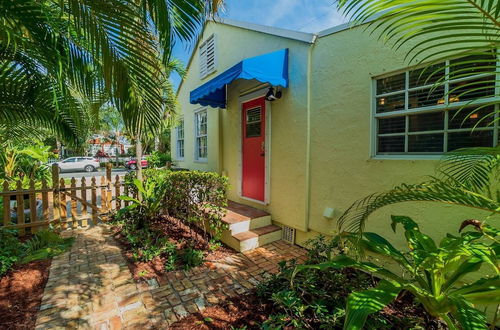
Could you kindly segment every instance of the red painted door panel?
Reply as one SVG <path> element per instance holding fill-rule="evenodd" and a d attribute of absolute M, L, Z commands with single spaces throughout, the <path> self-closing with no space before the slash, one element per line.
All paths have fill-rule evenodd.
<path fill-rule="evenodd" d="M 265 98 L 253 100 L 243 104 L 242 109 L 242 196 L 260 201 L 265 201 L 265 108 Z"/>

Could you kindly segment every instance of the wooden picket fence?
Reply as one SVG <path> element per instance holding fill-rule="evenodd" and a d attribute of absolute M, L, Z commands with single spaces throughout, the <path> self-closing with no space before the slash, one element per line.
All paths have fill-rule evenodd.
<path fill-rule="evenodd" d="M 49 188 L 46 180 L 42 180 L 40 189 L 35 188 L 35 182 L 31 180 L 28 189 L 23 189 L 21 181 L 16 183 L 16 190 L 10 190 L 8 182 L 4 182 L 0 197 L 3 201 L 3 228 L 18 229 L 20 234 L 31 233 L 51 225 L 59 226 L 63 229 L 81 227 L 98 224 L 106 219 L 105 215 L 128 204 L 116 197 L 129 194 L 128 188 L 118 175 L 112 178 L 111 164 L 107 164 L 105 176 L 101 176 L 100 181 L 93 177 L 89 179 L 84 177 L 78 180 L 73 177 L 67 186 L 65 180 L 59 177 L 59 170 L 56 165 L 52 165 L 52 184 Z"/>

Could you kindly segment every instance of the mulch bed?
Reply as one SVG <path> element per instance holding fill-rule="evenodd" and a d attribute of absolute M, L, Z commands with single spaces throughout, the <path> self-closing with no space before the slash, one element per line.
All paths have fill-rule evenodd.
<path fill-rule="evenodd" d="M 18 265 L 12 270 L 0 279 L 0 329 L 32 329 L 35 327 L 36 317 L 42 299 L 44 288 L 48 280 L 51 261 L 50 259 L 45 259 L 31 262 L 23 265 Z"/>
<path fill-rule="evenodd" d="M 253 293 L 248 295 L 229 299 L 222 303 L 215 306 L 208 307 L 201 312 L 192 314 L 174 323 L 169 327 L 172 329 L 188 329 L 201 330 L 236 329 L 240 328 L 251 329 L 261 329 L 262 324 L 270 315 L 279 313 L 271 304 L 264 302 Z M 410 294 L 406 294 L 398 299 L 398 301 L 384 308 L 381 312 L 384 317 L 391 321 L 392 329 L 405 329 L 407 328 L 398 321 L 406 318 L 419 319 L 424 329 L 435 330 L 443 330 L 447 328 L 443 323 L 429 316 L 421 306 L 413 302 L 413 298 Z"/>
<path fill-rule="evenodd" d="M 232 255 L 237 254 L 237 252 L 223 244 L 220 247 L 213 251 L 209 249 L 209 240 L 204 237 L 201 229 L 191 230 L 190 227 L 175 218 L 167 216 L 162 217 L 151 225 L 154 229 L 163 232 L 168 239 L 177 245 L 177 250 L 179 251 L 186 247 L 188 243 L 194 245 L 195 249 L 205 251 L 204 258 L 206 266 L 211 267 L 211 262 L 223 259 Z M 114 238 L 120 243 L 124 255 L 127 261 L 130 270 L 135 280 L 142 280 L 154 278 L 160 281 L 165 280 L 167 272 L 165 269 L 166 259 L 160 257 L 156 258 L 149 262 L 140 262 L 134 260 L 132 252 L 126 239 L 122 236 L 118 227 L 114 228 Z M 177 269 L 182 269 L 182 264 Z"/>
<path fill-rule="evenodd" d="M 202 311 L 188 316 L 172 324 L 169 329 L 199 329 L 203 330 L 208 329 L 234 329 L 246 327 L 244 329 L 261 329 L 261 324 L 265 321 L 272 311 L 270 306 L 262 303 L 254 293 L 246 296 L 231 298 L 220 304 L 215 306 L 208 307 Z"/>

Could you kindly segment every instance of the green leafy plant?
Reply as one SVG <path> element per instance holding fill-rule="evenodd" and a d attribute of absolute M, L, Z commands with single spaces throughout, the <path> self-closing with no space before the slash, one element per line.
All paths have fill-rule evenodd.
<path fill-rule="evenodd" d="M 204 256 L 203 251 L 194 249 L 190 247 L 184 248 L 181 254 L 180 257 L 186 269 L 190 269 L 191 268 L 200 266 L 203 262 L 204 260 Z"/>
<path fill-rule="evenodd" d="M 171 162 L 172 158 L 170 154 L 168 153 L 163 153 L 161 152 L 155 151 L 151 153 L 151 155 L 146 158 L 148 162 L 148 166 L 154 167 L 155 168 L 162 167 L 166 166 L 167 162 Z"/>
<path fill-rule="evenodd" d="M 143 201 L 139 202 L 138 198 L 123 197 L 124 200 L 132 201 L 138 207 L 146 202 L 155 207 L 150 214 L 162 212 L 176 218 L 194 230 L 201 229 L 206 239 L 213 238 L 212 242 L 219 240 L 223 230 L 228 226 L 222 221 L 227 203 L 226 193 L 228 188 L 228 179 L 215 173 L 194 171 L 171 171 L 164 169 L 146 169 L 144 173 L 144 185 L 137 181 L 135 173 L 127 174 L 125 181 L 133 195 L 137 195 L 142 188 Z"/>
<path fill-rule="evenodd" d="M 347 300 L 344 329 L 361 329 L 368 315 L 375 313 L 396 299 L 402 291 L 410 291 L 430 315 L 442 319 L 450 329 L 486 329 L 486 318 L 483 312 L 477 309 L 474 304 L 496 305 L 500 304 L 500 280 L 497 253 L 500 249 L 496 238 L 500 232 L 489 226 L 472 221 L 464 222 L 461 229 L 473 224 L 477 230 L 461 233 L 459 237 L 449 234 L 437 245 L 431 238 L 420 231 L 418 224 L 408 217 L 400 216 L 392 216 L 392 228 L 395 232 L 398 225 L 403 225 L 409 251 L 401 252 L 382 237 L 374 233 L 363 233 L 361 238 L 358 234 L 346 234 L 342 236 L 366 251 L 380 256 L 397 264 L 404 270 L 402 274 L 396 273 L 385 267 L 388 262 L 379 262 L 359 261 L 346 255 L 337 256 L 326 262 L 314 265 L 301 265 L 297 266 L 292 277 L 292 284 L 298 274 L 314 269 L 319 270 L 353 268 L 373 274 L 381 279 L 375 288 L 352 293 Z M 466 275 L 479 275 L 478 271 L 484 265 L 492 270 L 493 276 L 482 278 L 470 284 L 461 284 Z"/>
<path fill-rule="evenodd" d="M 133 203 L 127 207 L 130 209 L 138 208 L 138 212 L 143 213 L 146 218 L 155 218 L 159 216 L 162 209 L 163 208 L 162 203 L 163 199 L 162 199 L 166 192 L 167 186 L 156 181 L 150 180 L 146 180 L 143 182 L 137 179 L 134 179 L 133 182 L 134 187 L 141 195 L 142 200 L 128 196 L 120 196 L 119 199 L 126 201 Z"/>
<path fill-rule="evenodd" d="M 34 236 L 24 243 L 25 255 L 21 262 L 25 263 L 42 259 L 50 258 L 60 254 L 70 248 L 75 238 L 62 238 L 60 235 L 49 229 L 45 229 L 37 232 Z"/>
<path fill-rule="evenodd" d="M 12 266 L 22 258 L 23 250 L 23 246 L 19 241 L 17 237 L 17 233 L 15 231 L 2 228 L 0 228 L 0 277 L 10 270 Z"/>

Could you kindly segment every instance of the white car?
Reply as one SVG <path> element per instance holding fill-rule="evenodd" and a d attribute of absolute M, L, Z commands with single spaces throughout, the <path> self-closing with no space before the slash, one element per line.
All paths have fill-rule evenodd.
<path fill-rule="evenodd" d="M 72 172 L 79 171 L 92 172 L 98 169 L 100 165 L 99 160 L 92 157 L 71 157 L 59 162 L 56 162 L 61 172 Z"/>

